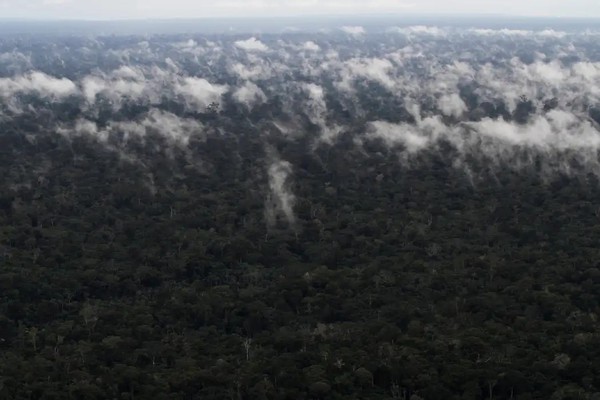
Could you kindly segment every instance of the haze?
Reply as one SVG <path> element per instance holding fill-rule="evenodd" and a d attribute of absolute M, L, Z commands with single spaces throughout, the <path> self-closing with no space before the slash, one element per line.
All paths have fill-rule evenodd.
<path fill-rule="evenodd" d="M 384 13 L 411 14 L 495 14 L 546 17 L 577 17 L 596 18 L 600 17 L 600 3 L 596 0 L 533 0 L 525 2 L 520 0 L 461 0 L 450 2 L 438 0 L 345 0 L 231 0 L 218 2 L 203 0 L 192 1 L 188 0 L 108 0 L 100 2 L 93 0 L 0 0 L 0 15 L 4 18 L 49 19 L 117 19 L 239 17 L 269 17 L 303 15 Z"/>

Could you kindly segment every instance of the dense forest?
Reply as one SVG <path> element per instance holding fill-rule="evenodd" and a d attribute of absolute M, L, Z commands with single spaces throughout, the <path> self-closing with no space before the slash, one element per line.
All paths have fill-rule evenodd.
<path fill-rule="evenodd" d="M 600 399 L 600 203 L 600 91 L 600 57 L 596 35 L 591 32 L 455 30 L 418 26 L 371 34 L 356 26 L 319 34 L 290 33 L 268 36 L 197 36 L 0 37 L 0 351 L 0 399 L 401 399 L 405 400 L 562 399 Z"/>

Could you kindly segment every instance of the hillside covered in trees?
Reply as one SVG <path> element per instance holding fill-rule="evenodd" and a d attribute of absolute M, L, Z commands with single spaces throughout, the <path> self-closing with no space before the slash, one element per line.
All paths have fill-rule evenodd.
<path fill-rule="evenodd" d="M 78 37 L 0 35 L 0 399 L 401 399 L 405 400 L 562 399 L 600 399 L 600 159 L 600 56 L 597 33 L 550 30 L 502 30 L 405 26 L 372 33 L 357 25 L 325 32 L 266 35 L 170 35 Z"/>

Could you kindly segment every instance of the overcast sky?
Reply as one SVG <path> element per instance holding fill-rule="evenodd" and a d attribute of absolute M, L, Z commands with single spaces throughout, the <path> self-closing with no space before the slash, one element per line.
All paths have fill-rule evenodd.
<path fill-rule="evenodd" d="M 237 17 L 252 16 L 288 16 L 312 14 L 360 14 L 367 13 L 436 14 L 496 14 L 530 16 L 583 17 L 593 17 L 600 18 L 600 0 L 413 0 L 0 0 L 0 18 L 73 19 L 167 18 Z"/>

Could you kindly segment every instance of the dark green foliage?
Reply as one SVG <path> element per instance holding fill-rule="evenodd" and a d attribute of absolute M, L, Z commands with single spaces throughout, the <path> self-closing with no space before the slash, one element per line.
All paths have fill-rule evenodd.
<path fill-rule="evenodd" d="M 147 181 L 147 173 L 98 148 L 93 141 L 75 140 L 71 145 L 42 136 L 35 147 L 12 138 L 19 165 L 34 165 L 42 154 L 52 162 L 44 180 L 15 191 L 4 187 L 1 230 L 3 261 L 0 277 L 1 396 L 8 399 L 195 398 L 301 399 L 382 398 L 446 399 L 585 398 L 599 388 L 597 317 L 600 276 L 597 263 L 598 212 L 594 204 L 600 194 L 596 178 L 581 180 L 562 177 L 545 184 L 534 173 L 503 174 L 498 182 L 480 177 L 474 188 L 450 160 L 432 153 L 410 166 L 395 162 L 395 154 L 386 151 L 377 162 L 360 152 L 328 147 L 328 165 L 319 168 L 319 153 L 290 142 L 282 151 L 295 167 L 298 223 L 294 230 L 267 231 L 263 219 L 264 197 L 253 189 L 265 184 L 264 175 L 247 173 L 263 167 L 252 137 L 240 137 L 241 146 L 227 139 L 213 139 L 211 152 L 200 146 L 197 156 L 211 173 L 202 173 L 179 158 L 158 154 L 144 161 L 170 170 L 155 169 L 153 184 Z M 14 166 L 6 162 L 2 166 L 5 177 Z"/>

